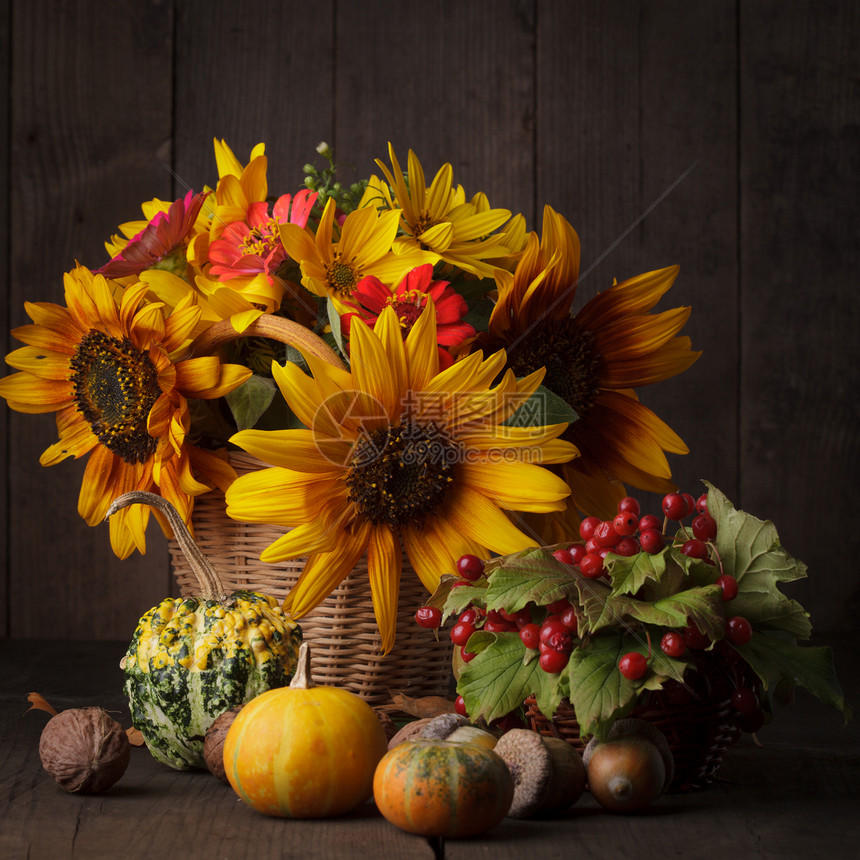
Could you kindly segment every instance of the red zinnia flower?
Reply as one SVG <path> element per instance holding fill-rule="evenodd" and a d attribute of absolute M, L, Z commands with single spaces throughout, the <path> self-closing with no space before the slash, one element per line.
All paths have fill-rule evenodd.
<path fill-rule="evenodd" d="M 250 203 L 246 220 L 232 223 L 225 229 L 220 238 L 214 241 L 209 248 L 209 258 L 212 263 L 210 273 L 221 281 L 264 274 L 271 283 L 275 274 L 287 256 L 280 238 L 279 228 L 281 224 L 292 223 L 304 229 L 319 193 L 303 189 L 296 194 L 294 200 L 289 194 L 283 195 L 276 201 L 271 215 L 266 201 Z"/>
<path fill-rule="evenodd" d="M 397 315 L 404 340 L 431 298 L 436 310 L 437 338 L 441 369 L 448 368 L 453 362 L 452 356 L 446 347 L 457 346 L 476 334 L 474 327 L 462 320 L 468 309 L 466 302 L 446 281 L 432 281 L 433 265 L 427 264 L 411 269 L 404 277 L 394 291 L 374 276 L 364 277 L 355 287 L 351 298 L 357 301 L 344 302 L 350 307 L 356 308 L 356 312 L 344 314 L 341 318 L 343 332 L 348 335 L 352 318 L 357 316 L 372 326 L 386 307 L 391 306 Z"/>

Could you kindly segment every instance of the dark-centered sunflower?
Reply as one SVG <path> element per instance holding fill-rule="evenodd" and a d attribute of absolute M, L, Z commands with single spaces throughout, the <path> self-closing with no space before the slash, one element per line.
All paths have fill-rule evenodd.
<path fill-rule="evenodd" d="M 231 438 L 235 444 L 274 467 L 240 476 L 227 491 L 227 514 L 237 520 L 278 524 L 287 531 L 260 555 L 265 562 L 307 556 L 303 572 L 284 603 L 295 618 L 308 613 L 332 591 L 366 553 L 375 613 L 385 652 L 393 645 L 403 549 L 425 586 L 432 592 L 444 572 L 453 572 L 461 554 L 510 553 L 537 544 L 515 526 L 505 511 L 539 512 L 562 511 L 569 487 L 543 464 L 565 462 L 577 454 L 574 444 L 557 439 L 568 425 L 525 427 L 503 424 L 540 385 L 542 368 L 518 381 L 511 370 L 503 373 L 506 357 L 503 351 L 486 358 L 478 351 L 440 372 L 434 307 L 430 301 L 404 341 L 395 309 L 383 308 L 372 330 L 360 317 L 352 320 L 350 370 L 335 367 L 303 352 L 312 375 L 307 375 L 295 364 L 273 365 L 273 375 L 286 400 L 306 428 L 274 431 L 246 430 Z"/>
<path fill-rule="evenodd" d="M 514 272 L 495 271 L 499 295 L 486 331 L 477 336 L 475 347 L 507 350 L 509 367 L 519 377 L 545 366 L 544 386 L 564 399 L 578 415 L 564 436 L 580 450 L 580 457 L 559 469 L 572 491 L 564 517 L 551 517 L 543 537 L 554 541 L 568 537 L 578 518 L 576 511 L 606 517 L 614 513 L 627 485 L 649 491 L 666 492 L 674 488 L 666 453 L 688 453 L 684 442 L 656 414 L 638 401 L 634 388 L 672 377 L 688 368 L 701 354 L 692 350 L 690 339 L 679 335 L 691 312 L 688 306 L 651 314 L 652 309 L 678 276 L 677 266 L 646 273 L 616 284 L 595 296 L 575 315 L 571 309 L 577 285 L 580 250 L 578 235 L 563 217 L 547 206 L 544 210 L 542 238 L 531 232 Z"/>
<path fill-rule="evenodd" d="M 222 364 L 217 357 L 182 358 L 201 313 L 191 293 L 165 318 L 161 304 L 144 302 L 148 286 L 142 282 L 125 289 L 119 302 L 113 296 L 121 288 L 80 265 L 64 277 L 66 307 L 51 303 L 26 303 L 26 311 L 34 323 L 13 330 L 13 335 L 26 345 L 8 354 L 6 363 L 20 371 L 0 380 L 0 393 L 14 410 L 29 413 L 55 412 L 59 439 L 42 454 L 40 463 L 49 467 L 69 457 L 88 456 L 77 510 L 91 527 L 102 522 L 111 500 L 130 490 L 147 490 L 170 500 L 188 523 L 194 498 L 215 485 L 225 488 L 236 474 L 221 457 L 186 443 L 190 420 L 186 398 L 217 398 L 237 387 L 251 375 L 246 367 Z M 109 521 L 112 550 L 123 559 L 135 549 L 145 553 L 145 531 L 150 509 L 140 504 L 123 509 Z"/>

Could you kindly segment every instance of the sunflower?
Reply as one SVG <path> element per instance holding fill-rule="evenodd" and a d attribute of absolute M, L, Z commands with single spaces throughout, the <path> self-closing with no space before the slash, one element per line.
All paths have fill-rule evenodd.
<path fill-rule="evenodd" d="M 148 490 L 169 499 L 188 523 L 194 497 L 212 488 L 195 477 L 224 488 L 235 475 L 222 458 L 186 443 L 189 421 L 187 398 L 217 398 L 239 386 L 251 374 L 245 367 L 222 365 L 216 357 L 181 359 L 200 314 L 190 293 L 166 319 L 159 303 L 145 303 L 146 283 L 127 287 L 119 304 L 114 297 L 115 284 L 81 266 L 64 276 L 66 307 L 51 303 L 27 303 L 25 307 L 33 323 L 13 330 L 13 335 L 26 345 L 8 354 L 5 361 L 20 372 L 0 380 L 0 393 L 16 411 L 31 413 L 55 412 L 59 440 L 44 451 L 39 461 L 45 466 L 89 454 L 79 497 L 78 512 L 91 527 L 102 522 L 111 500 L 129 490 Z M 132 505 L 110 519 L 110 539 L 115 554 L 124 559 L 135 549 L 145 553 L 145 530 L 150 508 Z M 161 521 L 166 534 L 171 534 L 166 522 Z"/>
<path fill-rule="evenodd" d="M 284 604 L 298 618 L 319 604 L 366 553 L 374 609 L 385 652 L 393 645 L 403 549 L 424 585 L 432 592 L 443 572 L 455 570 L 456 559 L 465 552 L 487 557 L 490 552 L 509 553 L 537 544 L 506 516 L 505 511 L 562 511 L 569 487 L 540 464 L 565 462 L 577 454 L 574 445 L 558 439 L 567 424 L 522 428 L 502 424 L 538 388 L 544 372 L 538 371 L 519 381 L 507 370 L 493 389 L 490 384 L 502 371 L 507 356 L 502 351 L 485 359 L 479 351 L 439 372 L 435 312 L 430 301 L 404 341 L 395 309 L 385 307 L 372 329 L 358 317 L 351 324 L 351 371 L 332 367 L 305 353 L 311 376 L 294 364 L 273 365 L 273 375 L 285 398 L 306 428 L 275 431 L 242 430 L 230 441 L 274 467 L 241 476 L 227 491 L 227 514 L 237 521 L 275 523 L 289 530 L 261 553 L 267 563 L 306 555 L 303 571 Z"/>
<path fill-rule="evenodd" d="M 570 224 L 548 206 L 544 211 L 542 239 L 531 233 L 514 273 L 496 270 L 499 295 L 486 332 L 479 334 L 474 345 L 486 349 L 506 348 L 509 366 L 519 377 L 545 366 L 544 386 L 567 402 L 578 416 L 563 436 L 578 447 L 581 457 L 559 469 L 572 489 L 567 513 L 567 532 L 578 519 L 575 510 L 604 517 L 614 513 L 625 484 L 648 491 L 666 492 L 674 488 L 666 453 L 688 453 L 685 443 L 656 414 L 638 401 L 634 388 L 667 379 L 687 369 L 701 354 L 692 350 L 690 338 L 678 336 L 689 316 L 690 308 L 678 308 L 654 314 L 650 312 L 677 277 L 678 266 L 650 272 L 616 284 L 593 298 L 575 315 L 571 311 L 579 270 L 579 239 Z M 560 539 L 560 531 L 551 531 L 553 541 Z"/>
<path fill-rule="evenodd" d="M 359 208 L 348 214 L 339 226 L 335 227 L 336 200 L 330 197 L 326 203 L 314 238 L 304 229 L 295 224 L 285 223 L 280 225 L 281 239 L 288 254 L 301 265 L 302 283 L 314 295 L 331 297 L 340 311 L 344 310 L 342 303 L 350 299 L 358 283 L 366 276 L 374 275 L 387 284 L 396 284 L 408 270 L 425 262 L 432 256 L 419 249 L 412 249 L 400 254 L 393 253 L 392 246 L 398 229 L 399 209 L 379 213 L 372 207 Z"/>
<path fill-rule="evenodd" d="M 510 211 L 498 208 L 491 209 L 482 194 L 467 202 L 462 186 L 453 187 L 453 171 L 449 162 L 440 167 L 428 190 L 423 169 L 413 150 L 408 152 L 408 171 L 405 178 L 393 148 L 389 143 L 390 169 L 378 158 L 377 163 L 389 185 L 385 185 L 376 177 L 372 177 L 363 201 L 389 210 L 402 209 L 402 220 L 406 235 L 399 237 L 394 248 L 399 253 L 412 249 L 427 249 L 435 255 L 433 262 L 441 260 L 467 272 L 483 277 L 492 277 L 494 267 L 488 260 L 506 257 L 510 252 L 503 233 L 494 232 L 511 218 Z"/>

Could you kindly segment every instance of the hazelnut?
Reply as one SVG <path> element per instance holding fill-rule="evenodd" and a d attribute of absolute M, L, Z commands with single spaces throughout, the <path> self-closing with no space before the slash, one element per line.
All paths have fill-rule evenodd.
<path fill-rule="evenodd" d="M 64 790 L 74 793 L 94 794 L 106 791 L 123 775 L 129 763 L 131 747 L 125 730 L 100 707 L 90 707 L 78 709 L 68 709 L 51 718 L 42 731 L 39 747 L 40 757 L 44 768 Z"/>
<path fill-rule="evenodd" d="M 210 772 L 222 782 L 228 784 L 223 758 L 223 749 L 227 734 L 232 723 L 243 706 L 238 705 L 224 712 L 212 722 L 204 738 L 203 751 L 206 764 Z"/>

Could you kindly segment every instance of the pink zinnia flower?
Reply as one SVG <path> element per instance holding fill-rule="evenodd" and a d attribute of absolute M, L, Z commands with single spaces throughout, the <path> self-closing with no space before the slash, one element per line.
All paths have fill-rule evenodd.
<path fill-rule="evenodd" d="M 303 189 L 296 194 L 294 199 L 288 194 L 282 196 L 275 202 L 271 216 L 266 201 L 250 203 L 246 220 L 232 223 L 225 229 L 220 238 L 213 242 L 209 248 L 210 274 L 223 281 L 239 277 L 251 277 L 263 273 L 271 284 L 274 275 L 288 256 L 280 239 L 279 224 L 292 223 L 304 229 L 319 193 Z"/>
<path fill-rule="evenodd" d="M 208 192 L 195 193 L 190 190 L 185 197 L 172 203 L 167 212 L 159 211 L 142 231 L 130 239 L 124 248 L 107 263 L 95 272 L 110 278 L 117 278 L 139 274 L 147 269 L 154 268 L 178 251 L 190 234 Z M 179 266 L 184 265 L 185 252 L 183 247 Z M 177 268 L 176 264 L 167 268 Z"/>
<path fill-rule="evenodd" d="M 351 297 L 354 301 L 344 302 L 357 311 L 341 316 L 341 322 L 344 333 L 348 335 L 352 318 L 358 316 L 372 326 L 386 307 L 391 306 L 396 311 L 404 340 L 420 316 L 430 297 L 436 309 L 437 337 L 441 369 L 449 367 L 454 361 L 447 347 L 456 346 L 476 334 L 475 328 L 461 319 L 468 311 L 466 300 L 450 286 L 448 281 L 432 281 L 433 264 L 426 264 L 411 269 L 393 291 L 374 276 L 364 277 L 355 287 Z"/>

